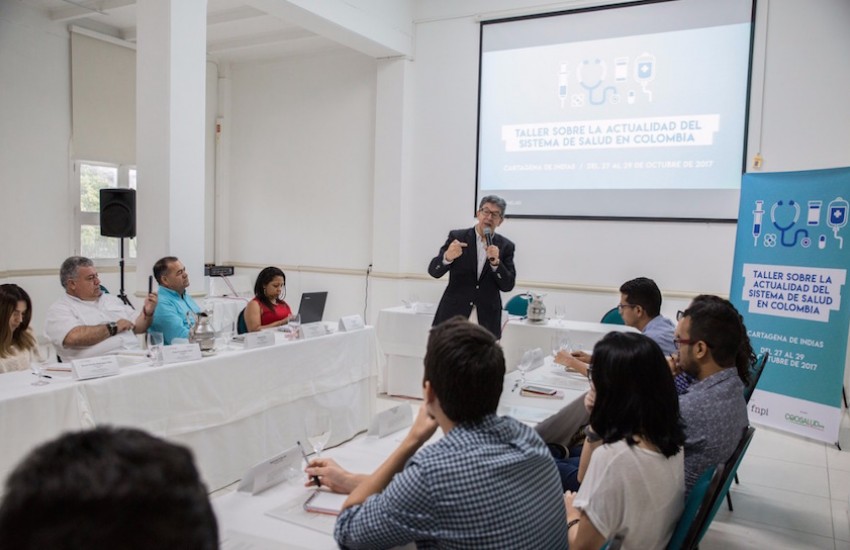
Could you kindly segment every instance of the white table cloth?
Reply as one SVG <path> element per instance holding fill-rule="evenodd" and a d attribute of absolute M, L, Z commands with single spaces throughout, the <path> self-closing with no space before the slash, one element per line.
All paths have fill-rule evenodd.
<path fill-rule="evenodd" d="M 421 398 L 422 377 L 424 370 L 422 361 L 425 354 L 428 335 L 433 319 L 433 314 L 417 313 L 412 308 L 392 307 L 380 311 L 377 326 L 378 339 L 387 364 L 386 379 L 386 392 L 390 395 L 398 395 L 417 398 Z M 588 322 L 550 319 L 542 323 L 533 323 L 524 319 L 511 319 L 504 327 L 501 340 L 508 371 L 515 369 L 524 350 L 540 347 L 544 354 L 551 354 L 551 337 L 562 332 L 574 346 L 580 345 L 582 349 L 591 349 L 595 343 L 610 331 L 637 332 L 632 328 L 627 326 Z"/>
<path fill-rule="evenodd" d="M 276 548 L 293 548 L 330 549 L 337 548 L 332 536 L 333 517 L 314 514 L 301 510 L 293 511 L 304 516 L 299 524 L 269 516 L 268 512 L 293 503 L 300 504 L 307 500 L 313 489 L 303 487 L 307 475 L 300 471 L 292 479 L 257 495 L 235 492 L 220 496 L 212 501 L 219 524 L 222 550 L 249 548 L 256 550 L 268 550 Z M 521 396 L 518 388 L 512 391 L 520 377 L 518 372 L 509 373 L 504 379 L 504 388 L 498 410 L 499 414 L 508 414 L 533 426 L 537 421 L 580 402 L 589 383 L 581 377 L 559 375 L 550 360 L 543 366 L 528 373 L 526 381 L 541 385 L 548 384 L 559 387 L 564 394 L 558 399 L 550 399 Z M 381 439 L 369 436 L 361 436 L 325 453 L 336 460 L 342 467 L 357 473 L 372 473 L 402 441 L 408 430 L 405 429 Z M 443 435 L 439 428 L 431 440 L 435 441 Z M 419 406 L 411 405 L 415 417 Z M 313 529 L 305 526 L 313 520 Z M 323 533 L 318 527 L 327 529 Z"/>
<path fill-rule="evenodd" d="M 366 428 L 374 410 L 376 349 L 375 330 L 369 327 L 349 333 L 339 333 L 308 340 L 286 341 L 280 332 L 275 346 L 250 350 L 222 351 L 203 360 L 156 367 L 146 364 L 123 368 L 119 376 L 76 382 L 69 375 L 55 374 L 51 384 L 37 388 L 29 384 L 36 378 L 27 372 L 0 375 L 0 424 L 3 430 L 3 446 L 0 455 L 0 473 L 4 478 L 19 460 L 36 445 L 53 438 L 63 432 L 106 424 L 137 427 L 192 448 L 202 476 L 211 491 L 236 481 L 250 466 L 291 446 L 297 439 L 305 439 L 303 419 L 305 412 L 320 408 L 332 411 L 331 445 L 344 441 Z"/>

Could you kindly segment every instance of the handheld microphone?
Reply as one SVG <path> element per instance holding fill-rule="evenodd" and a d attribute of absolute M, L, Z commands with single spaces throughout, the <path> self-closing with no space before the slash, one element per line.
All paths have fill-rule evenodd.
<path fill-rule="evenodd" d="M 483 231 L 487 246 L 492 246 L 493 242 L 491 229 L 488 227 L 484 227 Z M 489 257 L 487 262 L 493 263 L 495 262 L 495 258 Z"/>

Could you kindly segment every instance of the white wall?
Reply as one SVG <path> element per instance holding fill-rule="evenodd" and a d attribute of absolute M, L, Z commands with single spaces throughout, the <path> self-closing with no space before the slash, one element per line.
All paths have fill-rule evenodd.
<path fill-rule="evenodd" d="M 414 55 L 404 93 L 411 115 L 406 133 L 412 145 L 403 172 L 410 175 L 404 192 L 387 199 L 382 208 L 401 209 L 401 227 L 384 227 L 383 231 L 401 231 L 402 244 L 397 273 L 378 274 L 371 312 L 415 293 L 420 299 L 438 300 L 445 281 L 429 281 L 424 268 L 450 229 L 471 225 L 474 193 L 479 18 L 502 17 L 568 7 L 577 3 L 547 3 L 519 0 L 450 2 L 433 0 L 417 2 Z M 702 292 L 727 294 L 730 280 L 735 228 L 727 224 L 712 224 L 507 220 L 500 229 L 517 243 L 518 290 L 538 286 L 549 290 L 548 304 L 566 303 L 576 318 L 595 319 L 617 299 L 616 288 L 625 280 L 642 274 L 656 279 L 666 295 L 665 310 L 670 315 L 687 302 L 690 295 Z M 822 2 L 818 11 L 793 0 L 760 1 L 752 112 L 754 120 L 749 143 L 765 157 L 765 171 L 850 165 L 850 132 L 840 132 L 850 110 L 842 98 L 850 72 L 842 53 L 850 50 L 834 44 L 847 44 L 848 4 L 841 0 Z M 313 158 L 271 160 L 265 171 L 283 170 L 282 178 L 311 169 Z M 284 108 L 297 110 L 308 118 L 324 118 L 323 106 L 302 102 Z M 831 87 L 812 87 L 807 80 L 797 78 L 801 72 L 817 80 L 822 67 L 829 67 Z M 300 248 L 324 250 L 326 236 L 306 236 Z M 294 208 L 314 206 L 309 198 L 289 197 L 286 210 Z M 284 245 L 294 253 L 277 261 L 292 264 L 305 255 L 296 247 Z M 764 22 L 770 14 L 766 64 L 763 56 Z M 368 134 L 374 126 L 371 121 L 360 120 L 362 134 Z M 263 132 L 251 138 L 259 148 L 268 137 Z M 242 242 L 250 234 L 233 231 L 234 242 Z M 369 237 L 364 226 L 356 238 L 365 244 Z M 816 40 L 798 41 L 800 29 Z M 267 102 L 253 117 L 266 116 Z M 341 259 L 337 267 L 355 267 Z M 762 88 L 765 101 L 762 133 Z M 799 69 L 788 71 L 788 59 Z M 374 208 L 380 208 L 382 197 L 377 196 Z M 254 80 L 253 86 L 266 86 L 264 81 Z M 762 87 L 762 68 L 768 71 Z M 286 64 L 267 69 L 285 70 Z M 240 144 L 241 148 L 253 149 L 254 145 Z"/>
<path fill-rule="evenodd" d="M 216 167 L 225 198 L 216 219 L 231 218 L 216 245 L 220 261 L 237 261 L 252 275 L 260 265 L 279 264 L 288 268 L 293 287 L 330 290 L 328 316 L 362 311 L 365 294 L 365 269 L 375 255 L 375 233 L 399 232 L 398 264 L 372 276 L 370 315 L 414 293 L 421 299 L 437 300 L 446 281 L 431 281 L 424 270 L 449 229 L 471 225 L 473 207 L 478 38 L 477 17 L 513 15 L 567 7 L 576 3 L 523 0 L 429 0 L 416 3 L 414 56 L 402 78 L 405 145 L 399 179 L 405 191 L 391 196 L 374 193 L 377 60 L 347 50 L 222 68 L 224 101 L 217 111 L 225 116 L 226 165 Z M 0 10 L 0 95 L 0 194 L 6 207 L 0 227 L 0 279 L 33 289 L 36 319 L 59 294 L 54 273 L 62 259 L 73 251 L 68 150 L 70 123 L 67 30 L 21 2 L 4 1 Z M 550 288 L 549 305 L 567 303 L 576 319 L 595 319 L 616 300 L 615 288 L 625 279 L 638 275 L 654 277 L 665 292 L 665 311 L 671 313 L 694 292 L 728 292 L 735 228 L 726 225 L 507 220 L 501 229 L 517 243 L 518 290 L 533 285 Z M 760 150 L 770 171 L 850 166 L 850 104 L 844 98 L 849 87 L 850 1 L 759 0 L 760 24 L 768 13 L 767 58 L 755 59 L 749 157 Z M 371 226 L 374 211 L 397 208 L 402 222 Z M 110 274 L 109 286 L 117 289 L 117 278 Z"/>
<path fill-rule="evenodd" d="M 69 209 L 69 172 L 68 151 L 70 136 L 70 98 L 69 35 L 64 25 L 52 24 L 33 10 L 17 2 L 4 2 L 0 11 L 0 125 L 0 194 L 3 203 L 0 227 L 0 271 L 49 268 L 58 268 L 57 257 L 64 258 L 73 239 L 71 233 L 72 213 Z"/>
<path fill-rule="evenodd" d="M 372 214 L 365 199 L 373 192 L 368 169 L 362 164 L 341 184 L 327 178 L 328 164 L 339 163 L 335 155 L 323 156 L 329 149 L 318 130 L 303 135 L 303 127 L 317 128 L 336 118 L 335 106 L 315 99 L 339 96 L 340 85 L 326 74 L 344 64 L 347 77 L 364 83 L 376 77 L 372 64 L 352 65 L 342 61 L 346 54 L 336 53 L 327 56 L 232 68 L 231 189 L 240 189 L 231 199 L 230 259 L 243 264 L 274 263 L 359 270 L 381 251 L 369 251 L 369 243 L 384 242 L 371 236 L 384 232 L 400 232 L 399 262 L 386 273 L 376 273 L 370 313 L 374 317 L 378 310 L 413 294 L 424 300 L 438 300 L 446 281 L 429 280 L 424 269 L 450 229 L 471 225 L 474 204 L 479 18 L 540 11 L 536 2 L 468 0 L 464 2 L 418 2 L 416 15 L 414 56 L 401 91 L 409 117 L 404 134 L 410 145 L 400 153 L 405 156 L 399 184 L 404 192 L 374 197 L 374 208 L 399 210 L 401 223 L 370 229 L 367 222 Z M 501 230 L 517 243 L 518 288 L 547 288 L 549 304 L 567 303 L 576 319 L 596 319 L 617 300 L 616 288 L 625 280 L 642 274 L 656 279 L 668 297 L 664 310 L 670 314 L 687 302 L 689 296 L 700 292 L 727 293 L 730 277 L 735 228 L 731 225 L 712 224 L 507 220 Z M 295 243 L 290 219 L 314 214 L 324 198 L 304 188 L 304 181 L 316 180 L 321 193 L 360 193 L 359 209 L 349 209 L 355 216 L 341 218 L 336 203 L 325 208 L 334 225 L 345 219 L 345 236 L 340 240 L 314 230 L 310 221 Z M 282 221 L 274 226 L 281 239 L 278 247 L 267 247 L 267 238 L 257 238 L 270 228 L 267 219 L 275 217 L 274 189 L 285 192 Z M 372 134 L 376 125 L 373 118 L 348 119 L 344 130 L 352 136 Z M 783 43 L 792 35 L 792 29 L 774 28 L 770 37 Z M 776 2 L 778 11 L 799 11 L 799 5 Z M 351 275 L 340 274 L 332 284 L 348 285 Z M 347 296 L 352 311 L 364 293 Z M 301 138 L 308 143 L 304 150 L 291 151 Z M 338 242 L 355 246 L 341 255 Z M 786 72 L 775 85 L 785 87 Z M 547 4 L 552 10 L 571 4 Z M 762 153 L 767 157 L 770 143 L 763 144 Z"/>

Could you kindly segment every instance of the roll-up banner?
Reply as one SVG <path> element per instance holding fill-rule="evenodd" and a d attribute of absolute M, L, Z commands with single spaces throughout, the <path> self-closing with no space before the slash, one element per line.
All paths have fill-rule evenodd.
<path fill-rule="evenodd" d="M 755 353 L 770 352 L 769 360 L 748 406 L 750 421 L 829 443 L 837 443 L 840 424 L 842 391 L 850 316 L 847 285 L 847 271 L 850 266 L 850 230 L 847 226 L 850 168 L 778 173 L 760 173 L 743 175 L 730 299 L 743 315 Z"/>

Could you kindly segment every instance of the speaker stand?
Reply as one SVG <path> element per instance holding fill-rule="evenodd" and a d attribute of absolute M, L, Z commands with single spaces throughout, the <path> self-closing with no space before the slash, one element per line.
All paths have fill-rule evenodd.
<path fill-rule="evenodd" d="M 120 275 L 120 290 L 117 296 L 119 298 L 127 305 L 134 309 L 134 307 L 126 295 L 124 286 L 125 282 L 124 276 L 125 276 L 124 242 L 124 237 L 120 237 L 120 259 L 119 263 Z"/>

